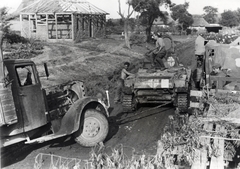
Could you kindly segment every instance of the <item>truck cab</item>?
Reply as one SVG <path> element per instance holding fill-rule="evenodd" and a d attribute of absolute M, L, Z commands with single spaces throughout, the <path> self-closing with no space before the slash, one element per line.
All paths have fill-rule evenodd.
<path fill-rule="evenodd" d="M 37 143 L 47 141 L 67 135 L 74 135 L 77 142 L 84 146 L 93 146 L 102 141 L 106 138 L 108 131 L 108 124 L 107 117 L 109 116 L 108 107 L 105 102 L 98 98 L 85 96 L 84 87 L 82 82 L 71 82 L 53 87 L 51 91 L 46 91 L 42 86 L 35 63 L 31 60 L 17 59 L 18 60 L 4 59 L 5 71 L 5 83 L 0 86 L 0 119 L 1 141 L 1 147 L 5 147 L 22 141 L 26 143 Z M 94 126 L 89 126 L 92 122 L 96 122 Z"/>
<path fill-rule="evenodd" d="M 17 135 L 22 133 L 27 132 L 45 125 L 47 124 L 47 119 L 46 115 L 47 109 L 45 102 L 45 98 L 46 98 L 45 94 L 44 89 L 42 89 L 41 83 L 37 72 L 35 64 L 31 61 L 27 60 L 7 60 L 4 62 L 6 66 L 7 76 L 9 83 L 4 90 L 2 87 L 1 92 L 1 101 L 5 101 L 3 99 L 6 98 L 5 103 L 2 106 L 2 111 L 4 107 L 4 111 L 0 114 L 3 114 L 1 121 L 1 137 Z M 4 98 L 2 96 L 6 96 Z"/>

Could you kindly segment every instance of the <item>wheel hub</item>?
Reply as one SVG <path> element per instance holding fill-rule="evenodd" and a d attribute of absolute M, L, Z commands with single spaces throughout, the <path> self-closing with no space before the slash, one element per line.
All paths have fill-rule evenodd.
<path fill-rule="evenodd" d="M 82 136 L 86 138 L 93 137 L 94 137 L 99 133 L 100 127 L 100 122 L 95 118 L 87 118 L 85 121 L 84 127 L 83 130 Z"/>

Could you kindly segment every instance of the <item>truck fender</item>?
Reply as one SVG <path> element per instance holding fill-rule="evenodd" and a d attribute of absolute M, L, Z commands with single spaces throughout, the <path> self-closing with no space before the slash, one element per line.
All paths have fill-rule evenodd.
<path fill-rule="evenodd" d="M 75 81 L 73 85 L 72 84 L 71 89 L 74 93 L 75 92 L 78 97 L 78 98 L 82 98 L 85 97 L 85 93 L 84 89 L 83 82 Z"/>
<path fill-rule="evenodd" d="M 90 98 L 86 97 L 76 101 L 70 108 L 64 116 L 61 122 L 61 126 L 57 133 L 54 134 L 67 134 L 67 135 L 71 134 L 75 132 L 79 129 L 81 121 L 82 123 L 83 121 L 83 119 L 81 119 L 83 111 L 84 113 L 88 108 L 95 109 L 96 109 L 106 116 L 109 116 L 109 114 L 105 104 L 100 100 L 96 98 Z"/>

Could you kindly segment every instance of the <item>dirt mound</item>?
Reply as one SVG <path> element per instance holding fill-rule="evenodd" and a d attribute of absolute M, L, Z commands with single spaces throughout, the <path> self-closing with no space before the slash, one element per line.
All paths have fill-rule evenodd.
<path fill-rule="evenodd" d="M 123 62 L 128 61 L 136 64 L 136 60 L 142 59 L 144 57 L 143 52 L 137 52 L 144 47 L 140 46 L 136 46 L 130 50 L 124 47 L 124 41 L 117 41 L 113 39 L 96 39 L 74 44 L 72 43 L 51 43 L 45 44 L 44 53 L 32 59 L 37 65 L 40 75 L 40 76 L 44 76 L 44 70 L 43 63 L 47 63 L 50 75 L 48 79 L 44 78 L 41 79 L 42 83 L 45 88 L 63 83 L 74 80 L 78 80 L 83 81 L 86 87 L 88 95 L 95 95 L 99 92 L 103 92 L 107 89 L 111 91 L 111 94 L 115 89 L 115 83 L 118 78 L 120 73 L 120 69 Z"/>

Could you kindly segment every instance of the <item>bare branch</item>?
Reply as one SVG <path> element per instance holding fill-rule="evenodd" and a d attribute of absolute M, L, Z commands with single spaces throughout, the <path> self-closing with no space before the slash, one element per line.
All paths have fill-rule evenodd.
<path fill-rule="evenodd" d="M 140 5 L 140 1 L 133 9 L 130 14 L 130 7 L 131 5 L 129 3 L 128 10 L 128 14 L 127 18 L 131 18 L 130 17 L 138 6 Z"/>
<path fill-rule="evenodd" d="M 132 5 L 128 4 L 128 17 L 130 12 L 130 6 Z"/>
<path fill-rule="evenodd" d="M 121 11 L 121 5 L 120 0 L 118 0 L 119 7 L 119 11 L 117 12 L 121 17 L 122 18 L 124 19 L 125 18 Z"/>

